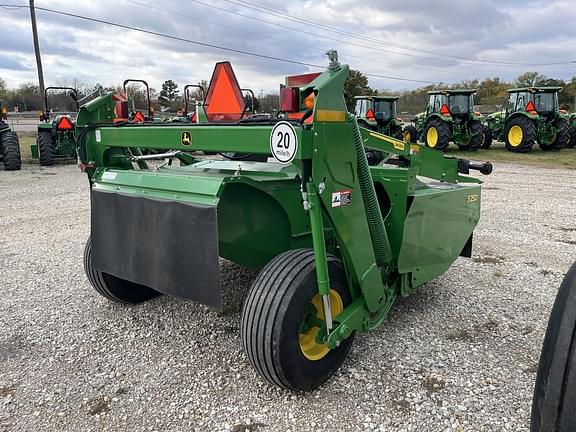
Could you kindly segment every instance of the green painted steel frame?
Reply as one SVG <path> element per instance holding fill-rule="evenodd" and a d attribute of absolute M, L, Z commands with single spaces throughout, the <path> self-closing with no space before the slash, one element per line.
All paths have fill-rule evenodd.
<path fill-rule="evenodd" d="M 405 295 L 416 286 L 437 275 L 459 256 L 462 240 L 471 235 L 479 215 L 479 188 L 477 179 L 458 175 L 458 160 L 426 148 L 409 144 L 372 131 L 360 129 L 363 144 L 388 155 L 401 157 L 405 166 L 382 165 L 370 169 L 392 253 L 385 270 L 377 265 L 369 229 L 358 176 L 352 124 L 347 122 L 343 86 L 349 71 L 348 66 L 330 68 L 312 82 L 300 89 L 302 97 L 315 93 L 314 122 L 307 125 L 294 124 L 298 147 L 293 163 L 287 167 L 268 163 L 221 161 L 198 161 L 188 156 L 187 166 L 150 168 L 144 162 L 132 163 L 129 154 L 137 149 L 257 153 L 270 155 L 269 138 L 274 125 L 146 124 L 113 124 L 113 94 L 103 95 L 80 109 L 77 124 L 80 129 L 79 153 L 93 187 L 140 195 L 187 201 L 219 206 L 219 233 L 225 243 L 224 256 L 236 262 L 258 268 L 280 251 L 300 247 L 314 248 L 320 294 L 325 293 L 329 285 L 325 252 L 335 253 L 343 259 L 353 301 L 335 320 L 335 328 L 329 334 L 324 330 L 322 339 L 334 348 L 354 330 L 365 330 L 375 327 L 385 318 L 397 295 Z M 441 239 L 425 231 L 429 219 L 439 220 L 445 234 L 448 229 L 461 231 L 457 240 Z M 273 229 L 284 233 L 279 245 L 266 238 L 271 220 L 266 214 L 273 214 L 276 221 Z M 245 227 L 239 217 L 244 211 L 248 221 L 261 219 L 261 230 Z M 333 206 L 333 194 L 343 194 L 348 198 L 343 205 Z M 446 211 L 463 217 L 444 223 Z M 428 211 L 427 204 L 434 198 L 443 204 Z M 419 175 L 442 183 L 438 185 L 420 182 Z M 248 252 L 249 243 L 260 243 L 262 250 Z M 193 138 L 190 144 L 182 141 L 183 131 Z M 441 262 L 434 264 L 434 250 L 441 254 Z M 253 215 L 249 209 L 259 207 L 267 210 Z M 226 232 L 240 224 L 244 232 Z M 427 247 L 411 251 L 420 241 Z M 418 233 L 413 233 L 408 227 L 418 227 Z"/>

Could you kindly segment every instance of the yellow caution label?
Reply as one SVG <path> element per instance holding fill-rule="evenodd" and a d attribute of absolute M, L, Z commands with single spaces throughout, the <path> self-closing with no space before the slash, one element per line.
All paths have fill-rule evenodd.
<path fill-rule="evenodd" d="M 344 111 L 334 110 L 329 110 L 317 109 L 315 117 L 316 121 L 329 122 L 344 122 L 346 118 L 346 114 Z"/>

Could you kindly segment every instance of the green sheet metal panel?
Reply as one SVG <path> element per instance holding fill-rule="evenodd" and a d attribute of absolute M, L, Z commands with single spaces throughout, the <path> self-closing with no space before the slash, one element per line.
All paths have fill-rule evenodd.
<path fill-rule="evenodd" d="M 412 273 L 412 284 L 414 288 L 446 272 L 451 265 L 460 254 L 478 222 L 480 214 L 480 187 L 441 183 L 434 183 L 416 190 L 413 195 L 413 199 L 404 224 L 404 233 L 398 263 L 400 273 Z"/>

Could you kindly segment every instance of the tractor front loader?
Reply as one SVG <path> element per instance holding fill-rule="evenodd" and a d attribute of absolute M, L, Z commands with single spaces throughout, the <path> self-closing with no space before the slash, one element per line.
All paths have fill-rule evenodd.
<path fill-rule="evenodd" d="M 560 87 L 529 87 L 527 88 L 516 88 L 508 90 L 509 96 L 505 108 L 501 111 L 492 114 L 487 117 L 487 124 L 491 131 L 492 138 L 505 143 L 505 147 L 508 151 L 522 153 L 530 151 L 537 142 L 543 151 L 558 150 L 570 145 L 571 134 L 568 115 L 559 109 L 558 94 Z"/>
<path fill-rule="evenodd" d="M 446 149 L 451 141 L 462 150 L 475 151 L 481 148 L 484 141 L 484 128 L 482 124 L 482 114 L 474 110 L 474 96 L 477 90 L 469 89 L 453 89 L 449 90 L 428 91 L 429 99 L 425 112 L 417 114 L 414 120 L 421 141 L 431 148 L 442 151 Z"/>
<path fill-rule="evenodd" d="M 458 256 L 471 256 L 472 233 L 479 219 L 481 197 L 480 180 L 464 175 L 473 170 L 490 173 L 491 164 L 475 164 L 358 127 L 355 116 L 347 113 L 343 89 L 350 67 L 340 64 L 332 50 L 328 69 L 293 93 L 297 106 L 308 99 L 310 111 L 299 119 L 269 119 L 212 124 L 154 124 L 114 121 L 114 94 L 108 94 L 80 108 L 79 154 L 91 185 L 91 235 L 86 245 L 84 263 L 87 278 L 98 293 L 115 302 L 138 303 L 163 294 L 189 299 L 222 310 L 219 257 L 260 271 L 243 305 L 241 320 L 241 341 L 248 360 L 267 382 L 299 392 L 317 388 L 339 368 L 353 343 L 355 332 L 372 330 L 384 321 L 397 297 L 404 296 L 447 271 Z M 250 153 L 274 158 L 269 162 L 202 159 L 189 154 L 191 150 Z M 364 146 L 386 154 L 385 164 L 369 168 Z M 143 154 L 139 149 L 165 149 L 161 154 Z"/>
<path fill-rule="evenodd" d="M 21 166 L 21 159 L 19 141 L 16 132 L 12 131 L 7 121 L 7 112 L 0 102 L 0 160 L 2 160 L 5 170 L 9 171 L 20 170 Z"/>
<path fill-rule="evenodd" d="M 73 88 L 67 87 L 46 87 L 44 94 L 44 111 L 40 116 L 40 122 L 38 126 L 38 133 L 36 143 L 31 146 L 31 154 L 34 159 L 38 159 L 41 166 L 50 166 L 55 164 L 58 159 L 71 159 L 76 160 L 76 152 L 75 129 L 74 119 L 68 114 L 59 114 L 53 115 L 52 110 L 49 104 L 49 94 L 54 91 L 63 92 L 73 101 L 76 113 L 79 108 L 77 91 Z"/>

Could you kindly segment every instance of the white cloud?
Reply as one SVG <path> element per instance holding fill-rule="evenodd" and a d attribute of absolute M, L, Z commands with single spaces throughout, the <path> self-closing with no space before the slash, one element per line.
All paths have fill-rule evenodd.
<path fill-rule="evenodd" d="M 338 49 L 342 61 L 363 72 L 421 80 L 449 82 L 494 76 L 510 79 L 527 70 L 536 70 L 551 77 L 567 79 L 576 74 L 574 66 L 503 66 L 463 61 L 442 56 L 524 63 L 550 63 L 574 59 L 574 43 L 576 27 L 570 25 L 576 18 L 573 0 L 525 1 L 470 0 L 465 2 L 451 0 L 399 2 L 395 0 L 297 0 L 282 3 L 270 0 L 257 2 L 263 7 L 356 34 L 360 38 L 315 27 L 306 22 L 286 20 L 277 15 L 239 6 L 235 0 L 166 0 L 161 3 L 150 0 L 103 0 L 99 1 L 39 0 L 37 5 L 155 31 L 207 43 L 315 64 L 327 64 L 323 53 L 330 48 Z M 242 86 L 260 90 L 276 90 L 285 75 L 306 72 L 306 67 L 252 57 L 57 15 L 37 11 L 46 84 L 69 82 L 76 80 L 106 84 L 121 83 L 126 77 L 147 79 L 152 87 L 159 88 L 164 80 L 172 79 L 182 85 L 210 78 L 214 63 L 221 60 L 231 60 Z M 36 79 L 28 9 L 15 11 L 0 9 L 0 28 L 9 29 L 0 40 L 0 75 L 12 86 Z M 394 89 L 415 87 L 419 84 L 371 78 L 372 87 Z M 413 47 L 418 50 L 400 49 L 398 45 Z"/>

